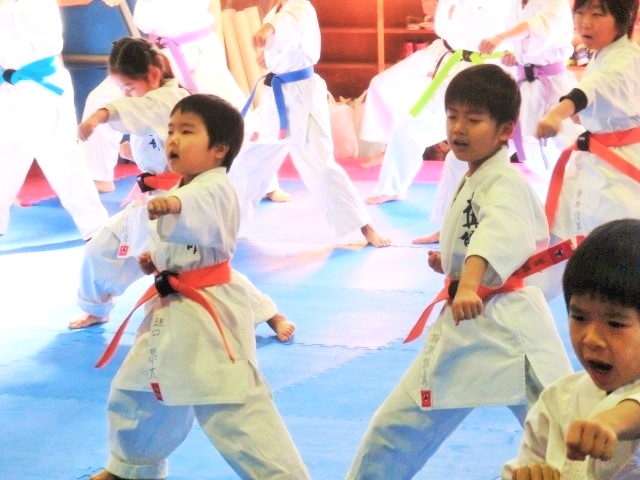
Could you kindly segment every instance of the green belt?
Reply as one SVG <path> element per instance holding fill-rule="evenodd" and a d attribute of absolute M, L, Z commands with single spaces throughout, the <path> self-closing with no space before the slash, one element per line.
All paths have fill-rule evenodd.
<path fill-rule="evenodd" d="M 491 54 L 481 54 L 464 50 L 455 50 L 445 64 L 439 69 L 426 90 L 411 109 L 409 113 L 415 118 L 431 99 L 433 95 L 438 89 L 454 65 L 463 60 L 476 64 L 482 64 L 486 60 L 500 58 L 504 52 L 495 52 Z"/>

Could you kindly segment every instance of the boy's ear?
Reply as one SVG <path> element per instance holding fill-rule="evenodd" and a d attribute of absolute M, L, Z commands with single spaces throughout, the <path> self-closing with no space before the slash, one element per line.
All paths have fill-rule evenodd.
<path fill-rule="evenodd" d="M 500 138 L 506 143 L 512 136 L 515 131 L 516 122 L 510 121 L 502 124 L 499 128 L 498 133 Z"/>
<path fill-rule="evenodd" d="M 219 143 L 211 147 L 213 151 L 216 158 L 223 159 L 226 155 L 228 152 L 230 148 L 228 144 L 223 143 Z"/>

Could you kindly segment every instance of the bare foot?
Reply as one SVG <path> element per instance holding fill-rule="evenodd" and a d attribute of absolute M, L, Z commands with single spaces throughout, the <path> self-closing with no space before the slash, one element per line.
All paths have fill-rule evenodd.
<path fill-rule="evenodd" d="M 369 158 L 364 162 L 359 165 L 363 168 L 368 168 L 382 165 L 384 156 L 384 152 L 382 152 Z"/>
<path fill-rule="evenodd" d="M 111 473 L 106 470 L 104 470 L 93 476 L 91 476 L 89 480 L 124 480 L 120 478 L 122 477 L 118 477 Z"/>
<path fill-rule="evenodd" d="M 382 204 L 388 202 L 402 200 L 402 197 L 398 195 L 380 195 L 368 197 L 365 201 L 366 204 L 371 205 L 375 205 Z"/>
<path fill-rule="evenodd" d="M 84 328 L 105 323 L 109 321 L 109 317 L 99 317 L 89 314 L 85 314 L 70 322 L 69 323 L 68 328 L 72 330 Z"/>
<path fill-rule="evenodd" d="M 94 180 L 94 182 L 95 186 L 98 191 L 98 192 L 103 193 L 113 192 L 115 190 L 115 186 L 113 182 L 108 182 L 96 180 Z"/>
<path fill-rule="evenodd" d="M 274 202 L 278 203 L 282 203 L 291 201 L 292 195 L 278 188 L 272 192 L 268 192 L 265 196 L 265 198 Z"/>
<path fill-rule="evenodd" d="M 440 231 L 437 231 L 421 237 L 416 238 L 411 242 L 414 244 L 430 244 L 439 243 L 440 237 Z"/>
<path fill-rule="evenodd" d="M 277 338 L 282 342 L 286 342 L 291 340 L 296 329 L 295 324 L 287 320 L 285 316 L 279 313 L 278 313 L 266 322 L 273 330 L 276 334 Z"/>
<path fill-rule="evenodd" d="M 369 224 L 367 224 L 361 227 L 361 231 L 368 243 L 369 244 L 377 248 L 390 246 L 391 240 L 382 236 L 376 232 L 374 228 Z"/>

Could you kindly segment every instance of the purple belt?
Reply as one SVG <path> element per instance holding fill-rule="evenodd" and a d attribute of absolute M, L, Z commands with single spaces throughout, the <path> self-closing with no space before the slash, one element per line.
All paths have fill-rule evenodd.
<path fill-rule="evenodd" d="M 525 82 L 533 82 L 538 80 L 543 83 L 545 90 L 545 106 L 549 104 L 551 89 L 551 85 L 548 77 L 562 73 L 566 71 L 566 65 L 564 61 L 560 61 L 552 64 L 542 65 L 527 64 L 523 65 L 517 64 L 517 79 L 518 85 Z M 523 144 L 522 128 L 519 121 L 514 132 L 513 139 L 519 161 L 521 162 L 525 161 L 525 156 Z"/>
<path fill-rule="evenodd" d="M 198 89 L 189 70 L 184 56 L 180 48 L 180 45 L 204 38 L 214 33 L 209 26 L 200 30 L 190 32 L 174 37 L 161 37 L 154 34 L 149 34 L 149 40 L 161 48 L 168 48 L 172 55 L 181 73 L 187 90 L 191 93 L 197 93 Z"/>

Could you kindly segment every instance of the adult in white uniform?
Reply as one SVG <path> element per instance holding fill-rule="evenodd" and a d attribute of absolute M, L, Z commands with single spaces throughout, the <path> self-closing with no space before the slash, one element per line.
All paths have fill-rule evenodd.
<path fill-rule="evenodd" d="M 613 2 L 602 0 L 598 9 L 580 0 L 576 0 L 574 7 L 576 29 L 589 49 L 596 51 L 576 87 L 572 90 L 544 116 L 537 126 L 537 137 L 551 138 L 560 132 L 563 119 L 577 114 L 583 127 L 594 135 L 608 134 L 614 137 L 607 145 L 608 149 L 636 169 L 640 169 L 640 109 L 640 73 L 640 48 L 631 38 L 637 3 L 632 1 Z M 640 176 L 632 177 L 589 151 L 575 151 L 570 156 L 562 184 L 556 215 L 551 221 L 552 242 L 560 241 L 570 237 L 583 236 L 607 221 L 622 218 L 640 218 Z M 547 298 L 553 298 L 561 292 L 560 283 L 564 264 L 557 268 L 533 279 L 544 291 Z M 623 136 L 635 143 L 629 143 L 616 138 L 616 132 L 629 131 Z"/>
<path fill-rule="evenodd" d="M 440 38 L 424 49 L 417 52 L 375 77 L 369 86 L 360 136 L 365 140 L 387 143 L 378 180 L 374 188 L 374 195 L 366 200 L 370 204 L 377 204 L 406 198 L 407 191 L 422 165 L 422 154 L 425 148 L 446 139 L 443 97 L 447 83 L 457 72 L 473 64 L 469 61 L 460 61 L 454 66 L 430 100 L 415 117 L 410 114 L 410 110 L 429 86 L 438 68 L 443 67 L 453 51 L 460 50 L 476 52 L 482 39 L 504 31 L 506 18 L 511 8 L 512 0 L 499 0 L 488 2 L 481 0 L 439 0 L 434 20 L 435 30 Z"/>
<path fill-rule="evenodd" d="M 246 97 L 228 69 L 225 51 L 218 37 L 213 31 L 214 16 L 209 12 L 210 0 L 136 0 L 133 15 L 134 24 L 145 34 L 151 38 L 176 38 L 194 33 L 198 37 L 177 46 L 184 58 L 188 73 L 187 80 L 170 48 L 161 49 L 163 53 L 170 60 L 173 72 L 183 86 L 202 93 L 212 93 L 225 99 L 240 109 L 245 105 Z M 82 144 L 88 164 L 98 189 L 104 191 L 113 190 L 114 169 L 117 162 L 122 134 L 106 124 L 100 126 L 89 140 Z M 83 114 L 83 120 L 106 104 L 123 95 L 108 75 L 87 97 Z M 273 176 L 268 192 L 275 192 L 279 190 L 277 176 Z M 102 0 L 107 4 L 112 6 L 120 4 L 123 0 Z"/>
<path fill-rule="evenodd" d="M 60 56 L 63 45 L 63 29 L 59 9 L 55 0 L 2 0 L 0 5 L 0 130 L 3 134 L 0 138 L 0 235 L 6 233 L 9 223 L 10 209 L 35 158 L 64 207 L 71 215 L 84 240 L 88 239 L 104 225 L 108 216 L 91 181 L 91 177 L 77 143 L 73 88 L 68 70 L 63 66 Z M 31 78 L 22 68 L 37 61 L 44 63 L 40 68 L 41 80 Z"/>
<path fill-rule="evenodd" d="M 116 83 L 123 86 L 123 91 L 127 96 L 115 100 L 96 112 L 80 125 L 79 130 L 83 132 L 94 116 L 105 110 L 109 113 L 108 122 L 115 131 L 130 134 L 133 156 L 142 171 L 153 174 L 162 174 L 168 170 L 164 149 L 169 114 L 176 103 L 190 93 L 181 87 L 175 78 L 163 78 L 168 72 L 163 72 L 161 54 L 146 40 L 127 37 L 116 42 L 110 57 L 110 72 Z M 149 199 L 156 195 L 165 193 L 160 189 L 143 194 L 138 193 L 122 211 L 110 218 L 105 228 L 86 245 L 81 268 L 80 282 L 77 293 L 77 302 L 84 314 L 70 322 L 69 327 L 75 329 L 106 322 L 117 298 L 135 281 L 143 277 L 136 257 L 149 249 L 150 232 L 148 227 L 146 205 Z M 262 293 L 243 275 L 233 272 L 251 294 L 249 298 L 255 313 L 256 324 L 265 321 L 277 332 L 281 322 L 294 326 L 278 313 L 274 302 L 266 295 Z M 128 63 L 133 63 L 135 71 L 147 72 L 143 80 L 136 81 L 125 75 L 133 67 Z M 80 133 L 81 138 L 85 138 L 86 133 Z"/>
<path fill-rule="evenodd" d="M 259 62 L 277 76 L 274 80 L 277 84 L 284 77 L 282 88 L 286 110 L 284 116 L 279 115 L 273 88 L 264 88 L 258 107 L 246 122 L 245 143 L 230 172 L 230 178 L 237 190 L 244 221 L 250 219 L 267 190 L 269 182 L 280 166 L 288 153 L 308 189 L 315 198 L 336 235 L 341 236 L 360 229 L 369 243 L 378 247 L 390 245 L 390 241 L 377 233 L 370 224 L 370 217 L 348 176 L 335 161 L 330 126 L 326 82 L 312 71 L 320 56 L 320 31 L 315 9 L 308 0 L 284 0 L 266 14 L 262 28 L 254 35 L 254 45 L 259 48 Z M 296 77 L 294 81 L 287 81 L 290 76 Z"/>
<path fill-rule="evenodd" d="M 376 478 L 413 478 L 444 441 L 476 407 L 506 405 L 523 424 L 527 407 L 533 404 L 543 388 L 572 370 L 545 299 L 537 287 L 510 286 L 510 276 L 533 254 L 547 246 L 548 232 L 541 202 L 522 174 L 511 166 L 505 145 L 514 128 L 519 104 L 519 89 L 511 76 L 495 65 L 479 65 L 459 73 L 451 82 L 447 91 L 448 139 L 457 156 L 468 164 L 469 171 L 446 215 L 442 236 L 442 252 L 430 252 L 429 265 L 460 285 L 428 331 L 424 347 L 390 395 L 376 412 L 366 432 L 347 476 L 349 480 Z M 478 287 L 502 289 L 482 299 L 476 291 Z M 499 103 L 505 120 L 499 120 L 495 112 L 486 111 Z"/>
<path fill-rule="evenodd" d="M 560 379 L 545 390 L 528 414 L 518 456 L 503 466 L 502 480 L 517 478 L 539 478 L 534 475 L 527 477 L 536 468 L 555 469 L 562 479 L 615 480 L 634 480 L 640 477 L 640 366 L 637 353 L 640 346 L 640 287 L 637 281 L 637 272 L 640 267 L 640 219 L 622 219 L 606 223 L 591 232 L 568 261 L 563 282 L 565 300 L 569 314 L 569 333 L 574 352 L 585 370 Z"/>
<path fill-rule="evenodd" d="M 110 455 L 105 470 L 92 478 L 102 480 L 118 478 L 165 479 L 168 474 L 167 457 L 184 441 L 196 419 L 210 441 L 240 478 L 298 480 L 309 479 L 309 474 L 272 400 L 270 390 L 258 367 L 252 313 L 245 287 L 233 277 L 194 287 L 216 311 L 220 328 L 203 306 L 184 295 L 155 296 L 146 304 L 147 314 L 138 331 L 135 342 L 112 382 L 108 405 Z M 231 105 L 199 95 L 187 98 L 188 104 L 180 103 L 171 116 L 172 125 L 166 146 L 172 171 L 182 175 L 181 183 L 164 197 L 156 197 L 148 203 L 151 225 L 158 233 L 141 265 L 149 273 L 155 270 L 202 277 L 205 269 L 225 273 L 235 251 L 240 214 L 236 196 L 225 172 L 242 143 L 242 117 Z M 187 122 L 191 129 L 191 136 L 182 135 Z M 189 286 L 189 280 L 178 280 Z"/>

